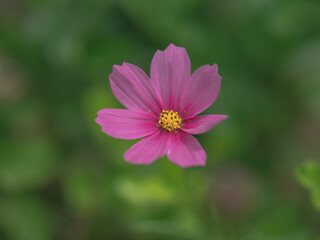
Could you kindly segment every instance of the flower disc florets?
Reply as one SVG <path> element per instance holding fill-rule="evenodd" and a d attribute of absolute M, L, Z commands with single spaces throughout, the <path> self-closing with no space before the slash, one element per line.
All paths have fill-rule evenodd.
<path fill-rule="evenodd" d="M 172 110 L 168 111 L 166 110 L 162 110 L 162 113 L 161 111 L 160 116 L 159 123 L 162 128 L 170 132 L 175 131 L 173 130 L 180 129 L 181 127 L 181 122 L 182 120 L 178 113 L 179 112 L 173 112 Z"/>

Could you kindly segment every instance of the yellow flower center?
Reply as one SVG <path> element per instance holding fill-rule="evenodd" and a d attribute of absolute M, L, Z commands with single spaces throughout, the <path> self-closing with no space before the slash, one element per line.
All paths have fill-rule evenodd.
<path fill-rule="evenodd" d="M 160 116 L 159 123 L 162 128 L 170 132 L 175 131 L 173 130 L 180 129 L 181 127 L 181 122 L 182 120 L 178 113 L 179 112 L 173 112 L 172 110 L 168 111 L 166 110 L 162 110 L 162 113 L 161 111 Z"/>

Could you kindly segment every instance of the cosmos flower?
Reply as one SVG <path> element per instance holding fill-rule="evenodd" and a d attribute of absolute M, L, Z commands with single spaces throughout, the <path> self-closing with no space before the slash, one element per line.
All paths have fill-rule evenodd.
<path fill-rule="evenodd" d="M 206 154 L 198 140 L 190 134 L 203 134 L 228 117 L 224 115 L 197 115 L 207 109 L 215 100 L 220 90 L 221 78 L 218 74 L 218 69 L 216 63 L 212 66 L 208 65 L 201 66 L 191 74 L 191 64 L 185 48 L 179 47 L 171 44 L 163 51 L 157 51 L 152 60 L 151 65 L 150 78 L 137 66 L 127 63 L 120 66 L 114 64 L 113 71 L 109 76 L 112 91 L 118 101 L 128 109 L 103 109 L 99 111 L 96 121 L 102 128 L 103 132 L 113 137 L 123 139 L 143 138 L 124 153 L 125 161 L 135 164 L 149 164 L 166 154 L 170 161 L 182 167 L 205 165 L 206 161 Z"/>

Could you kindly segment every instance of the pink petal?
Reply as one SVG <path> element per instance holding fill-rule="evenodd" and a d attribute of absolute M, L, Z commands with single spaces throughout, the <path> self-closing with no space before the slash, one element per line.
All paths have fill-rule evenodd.
<path fill-rule="evenodd" d="M 222 121 L 229 117 L 226 115 L 204 115 L 200 116 L 197 116 L 183 122 L 182 126 L 181 126 L 183 130 L 184 131 L 191 134 L 200 134 L 204 133 L 208 131 Z"/>
<path fill-rule="evenodd" d="M 194 137 L 189 134 L 182 131 L 178 131 L 169 135 L 170 138 L 169 143 L 169 149 L 167 155 L 168 159 L 172 162 L 182 167 L 189 167 L 194 166 L 205 165 L 206 161 L 206 154 L 204 150 L 198 141 Z"/>
<path fill-rule="evenodd" d="M 169 135 L 165 132 L 158 131 L 158 132 L 144 138 L 137 143 L 132 146 L 124 155 L 125 160 L 134 164 L 149 164 L 158 158 L 164 156 L 167 151 L 167 135 Z"/>
<path fill-rule="evenodd" d="M 143 137 L 151 134 L 158 130 L 157 118 L 153 114 L 149 113 L 123 109 L 103 109 L 98 112 L 98 116 L 95 121 L 102 127 L 102 131 L 111 136 L 116 138 L 127 139 L 135 139 Z"/>
<path fill-rule="evenodd" d="M 160 103 L 153 86 L 150 80 L 143 70 L 136 66 L 128 63 L 123 63 L 123 66 L 115 65 L 114 64 L 113 71 L 109 76 L 111 87 L 113 93 L 120 103 L 127 108 L 133 110 L 142 110 L 148 112 L 152 112 L 158 115 L 161 110 Z"/>
<path fill-rule="evenodd" d="M 200 66 L 192 75 L 191 80 L 187 86 L 186 85 L 186 90 L 183 96 L 181 101 L 181 105 L 179 109 L 179 113 L 183 116 L 184 119 L 189 119 L 207 109 L 215 100 L 220 90 L 221 78 L 218 74 L 218 69 L 216 64 L 212 66 L 208 65 Z"/>
<path fill-rule="evenodd" d="M 185 48 L 179 47 L 171 44 L 163 51 L 157 51 L 152 59 L 150 75 L 151 80 L 155 85 L 159 95 L 166 110 L 177 110 L 180 100 L 184 90 L 184 85 L 189 81 L 191 74 L 191 64 Z"/>

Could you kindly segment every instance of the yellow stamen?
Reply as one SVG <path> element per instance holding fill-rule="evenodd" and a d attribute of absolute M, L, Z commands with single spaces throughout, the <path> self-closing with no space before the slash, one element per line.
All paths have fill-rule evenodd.
<path fill-rule="evenodd" d="M 181 127 L 181 122 L 182 120 L 178 114 L 178 112 L 173 112 L 172 110 L 168 111 L 166 110 L 162 110 L 162 113 L 161 111 L 160 116 L 159 123 L 162 128 L 170 132 L 175 131 L 173 130 L 180 129 Z"/>

